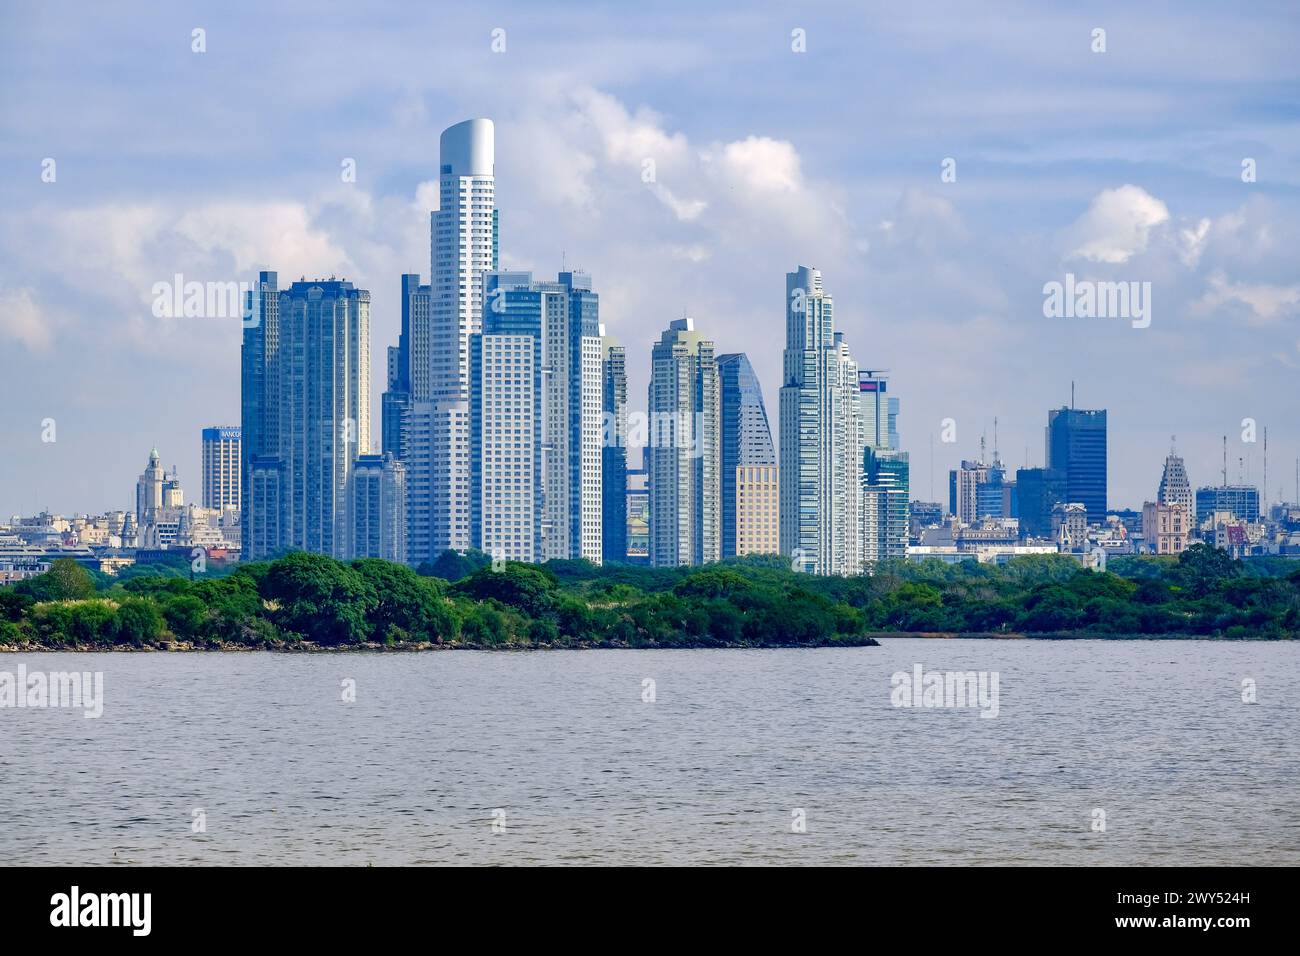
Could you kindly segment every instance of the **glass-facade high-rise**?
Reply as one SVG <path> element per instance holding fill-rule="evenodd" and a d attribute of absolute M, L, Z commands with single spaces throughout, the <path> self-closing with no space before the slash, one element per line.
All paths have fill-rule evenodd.
<path fill-rule="evenodd" d="M 863 550 L 862 557 L 864 568 L 870 568 L 879 561 L 906 559 L 910 525 L 910 474 L 909 457 L 906 452 L 868 446 L 864 451 L 862 486 L 863 493 L 861 542 Z"/>
<path fill-rule="evenodd" d="M 878 561 L 905 559 L 910 527 L 910 468 L 908 455 L 901 451 L 898 430 L 899 400 L 889 394 L 889 379 L 882 371 L 860 369 L 858 375 L 858 422 L 863 455 L 861 479 L 860 532 L 861 561 L 864 569 L 871 569 Z"/>
<path fill-rule="evenodd" d="M 745 353 L 727 353 L 716 358 L 721 395 L 721 448 L 722 558 L 748 553 L 779 553 L 779 485 L 776 456 L 759 380 Z M 760 469 L 746 466 L 766 466 Z"/>
<path fill-rule="evenodd" d="M 250 500 L 245 503 L 251 526 L 246 557 L 258 558 L 283 550 L 306 550 L 345 559 L 349 551 L 348 498 L 349 478 L 358 454 L 370 449 L 370 295 L 346 280 L 300 280 L 277 294 L 273 324 L 259 335 L 252 316 L 244 333 L 245 415 L 257 433 L 256 444 L 247 451 Z M 274 288 L 275 273 L 263 273 L 254 302 L 265 321 L 270 289 Z"/>
<path fill-rule="evenodd" d="M 276 379 L 279 338 L 279 297 L 277 272 L 264 271 L 259 273 L 256 288 L 246 296 L 241 348 L 241 547 L 242 558 L 259 557 L 269 553 L 260 549 L 269 533 L 265 515 L 259 523 L 264 534 L 254 543 L 247 533 L 253 518 L 250 507 L 252 501 L 253 461 L 259 457 L 275 457 L 278 453 L 278 383 Z M 280 524 L 276 521 L 274 534 L 278 537 Z"/>
<path fill-rule="evenodd" d="M 530 272 L 489 272 L 484 279 L 485 301 L 482 331 L 471 335 L 470 439 L 471 541 L 474 546 L 513 560 L 542 561 L 554 558 L 586 558 L 598 563 L 602 557 L 602 411 L 604 387 L 598 301 L 586 274 L 565 272 L 555 281 L 534 281 Z"/>
<path fill-rule="evenodd" d="M 556 281 L 536 283 L 545 296 L 544 359 L 545 370 L 544 463 L 544 558 L 583 558 L 599 563 L 602 557 L 602 518 L 604 501 L 601 475 L 604 432 L 602 410 L 604 403 L 603 359 L 604 351 L 599 315 L 599 297 L 591 288 L 591 276 L 580 272 L 560 272 Z"/>
<path fill-rule="evenodd" d="M 985 477 L 977 483 L 975 490 L 975 520 L 980 521 L 986 518 L 999 518 L 1010 517 L 1006 512 L 1007 497 L 1005 477 L 1006 473 L 1000 462 L 996 461 L 986 469 Z"/>
<path fill-rule="evenodd" d="M 602 439 L 601 462 L 602 514 L 602 562 L 627 562 L 628 546 L 627 481 L 627 397 L 626 350 L 613 338 L 606 335 L 603 324 L 600 328 L 602 347 Z"/>
<path fill-rule="evenodd" d="M 471 545 L 500 559 L 535 562 L 541 559 L 542 499 L 543 294 L 533 287 L 529 273 L 488 273 L 485 285 L 488 307 L 484 313 L 481 331 L 470 335 L 469 447 Z"/>
<path fill-rule="evenodd" d="M 481 329 L 484 273 L 497 269 L 497 222 L 495 204 L 494 149 L 494 125 L 490 119 L 471 119 L 445 129 L 440 137 L 439 209 L 431 213 L 432 350 L 430 356 L 431 391 L 433 400 L 462 401 L 468 399 L 468 365 L 469 335 Z"/>
<path fill-rule="evenodd" d="M 398 346 L 389 348 L 387 388 L 382 398 L 381 415 L 382 451 L 400 460 L 407 458 L 402 420 L 413 402 L 430 400 L 432 396 L 431 334 L 432 310 L 431 286 L 420 284 L 417 274 L 404 274 L 401 278 L 400 298 L 401 308 L 401 323 Z"/>
<path fill-rule="evenodd" d="M 395 562 L 404 562 L 406 558 L 406 496 L 404 464 L 390 454 L 358 455 L 350 479 L 351 489 L 349 502 L 351 538 L 349 558 L 380 558 Z"/>
<path fill-rule="evenodd" d="M 1067 501 L 1067 479 L 1063 472 L 1045 468 L 1021 468 L 1016 471 L 1016 498 L 1020 532 L 1022 537 L 1047 538 L 1052 537 L 1052 513 L 1055 506 Z"/>
<path fill-rule="evenodd" d="M 783 383 L 780 394 L 780 551 L 807 571 L 823 574 L 857 574 L 861 567 L 859 508 L 861 502 L 862 448 L 858 420 L 859 398 L 858 368 L 841 333 L 835 332 L 831 296 L 824 291 L 820 272 L 803 266 L 786 276 L 786 343 L 783 355 Z"/>
<path fill-rule="evenodd" d="M 415 336 L 411 337 L 412 389 L 420 392 L 419 378 L 427 374 L 429 402 L 413 398 L 411 404 L 432 406 L 411 409 L 412 427 L 434 444 L 431 449 L 403 448 L 408 458 L 417 455 L 430 470 L 427 480 L 412 476 L 408 514 L 413 530 L 428 528 L 428 545 L 417 535 L 411 535 L 412 558 L 433 559 L 447 549 L 463 551 L 470 545 L 469 432 L 469 339 L 481 329 L 483 310 L 483 275 L 498 268 L 498 218 L 495 206 L 494 127 L 490 119 L 471 119 L 447 128 L 440 137 L 439 208 L 431 213 L 431 264 L 429 342 L 426 361 Z"/>
<path fill-rule="evenodd" d="M 650 564 L 658 567 L 700 564 L 717 561 L 721 556 L 719 420 L 720 398 L 714 344 L 695 328 L 693 318 L 673 319 L 652 350 L 652 366 L 648 394 L 650 425 L 645 457 L 649 492 L 650 530 Z"/>
<path fill-rule="evenodd" d="M 1195 493 L 1195 506 L 1197 528 L 1215 511 L 1229 512 L 1236 519 L 1249 523 L 1258 522 L 1260 513 L 1259 492 L 1257 487 L 1242 485 L 1228 485 L 1224 486 L 1198 488 Z"/>
<path fill-rule="evenodd" d="M 1064 408 L 1049 410 L 1046 434 L 1046 467 L 1065 473 L 1067 503 L 1082 503 L 1086 509 L 1088 521 L 1095 524 L 1104 521 L 1107 507 L 1107 411 Z"/>

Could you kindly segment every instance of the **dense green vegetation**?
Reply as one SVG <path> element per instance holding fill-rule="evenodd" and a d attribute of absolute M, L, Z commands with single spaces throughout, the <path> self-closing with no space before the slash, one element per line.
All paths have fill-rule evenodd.
<path fill-rule="evenodd" d="M 0 590 L 0 644 L 53 647 L 183 645 L 270 647 L 389 645 L 710 647 L 864 645 L 872 632 L 933 632 L 1107 637 L 1156 636 L 1293 639 L 1300 635 L 1300 569 L 1284 561 L 1235 563 L 1225 553 L 1200 544 L 1176 558 L 1113 558 L 1106 572 L 1084 570 L 1069 556 L 1025 557 L 1002 566 L 937 562 L 882 564 L 872 576 L 828 579 L 794 572 L 778 556 L 752 557 L 699 568 L 652 569 L 622 565 L 598 567 L 584 561 L 553 561 L 541 566 L 509 563 L 494 571 L 486 554 L 447 554 L 417 570 L 375 559 L 344 562 L 299 552 L 272 561 L 239 565 L 227 573 L 187 576 L 174 567 L 152 575 L 140 567 L 116 579 L 88 572 L 70 559 L 58 560 L 48 573 Z"/>

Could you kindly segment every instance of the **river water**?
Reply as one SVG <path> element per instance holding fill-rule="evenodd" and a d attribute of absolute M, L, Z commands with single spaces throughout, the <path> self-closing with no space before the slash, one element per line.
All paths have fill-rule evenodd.
<path fill-rule="evenodd" d="M 102 671 L 104 714 L 91 720 L 75 709 L 0 708 L 0 861 L 11 864 L 805 864 L 1300 864 L 1300 644 L 1270 643 L 890 639 L 876 649 L 442 652 L 411 654 L 0 654 L 0 671 Z M 984 718 L 979 707 L 895 707 L 890 675 L 923 670 L 997 673 L 997 716 Z M 1254 682 L 1255 703 L 1243 702 L 1243 681 Z"/>

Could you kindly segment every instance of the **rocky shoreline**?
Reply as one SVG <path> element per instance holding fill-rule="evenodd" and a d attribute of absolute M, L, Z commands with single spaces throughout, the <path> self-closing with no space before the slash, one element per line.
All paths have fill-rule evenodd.
<path fill-rule="evenodd" d="M 268 652 L 292 654 L 331 653 L 414 653 L 434 651 L 501 651 L 512 652 L 563 650 L 646 650 L 759 649 L 780 649 L 830 647 L 875 647 L 881 645 L 874 638 L 864 637 L 858 640 L 802 644 L 707 643 L 703 642 L 663 644 L 651 643 L 632 645 L 622 642 L 578 642 L 558 644 L 538 643 L 531 644 L 513 643 L 490 644 L 458 641 L 444 642 L 405 642 L 398 644 L 367 643 L 346 645 L 324 645 L 306 641 L 261 646 L 224 642 L 209 644 L 176 641 L 144 646 L 122 645 L 109 646 L 74 644 L 46 645 L 30 643 L 0 644 L 0 653 L 216 653 Z"/>

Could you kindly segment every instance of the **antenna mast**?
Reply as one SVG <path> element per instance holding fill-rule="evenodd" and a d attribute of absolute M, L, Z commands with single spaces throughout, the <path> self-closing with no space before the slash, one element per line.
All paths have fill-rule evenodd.
<path fill-rule="evenodd" d="M 1261 504 L 1262 509 L 1266 507 L 1267 497 L 1267 477 L 1268 455 L 1267 426 L 1263 427 L 1263 476 L 1262 481 Z"/>

